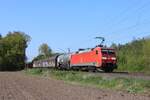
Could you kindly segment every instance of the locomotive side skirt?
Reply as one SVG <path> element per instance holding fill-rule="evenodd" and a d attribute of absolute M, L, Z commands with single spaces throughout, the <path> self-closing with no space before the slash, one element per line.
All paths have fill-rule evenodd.
<path fill-rule="evenodd" d="M 73 64 L 69 65 L 72 67 L 73 66 L 96 66 L 97 65 L 96 62 L 92 62 L 88 63 L 83 63 L 77 64 Z"/>

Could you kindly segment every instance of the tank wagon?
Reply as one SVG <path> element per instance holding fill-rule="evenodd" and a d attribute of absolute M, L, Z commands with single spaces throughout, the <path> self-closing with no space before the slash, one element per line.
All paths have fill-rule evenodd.
<path fill-rule="evenodd" d="M 61 54 L 56 56 L 50 57 L 49 58 L 33 62 L 33 66 L 34 68 L 39 67 L 45 68 L 43 67 L 50 68 L 67 69 L 67 70 L 71 69 L 84 70 L 90 70 L 95 71 L 100 69 L 106 72 L 111 72 L 115 69 L 117 68 L 117 62 L 115 50 L 111 48 L 107 48 L 99 46 L 94 47 L 96 48 L 86 49 L 81 49 L 78 51 L 74 53 L 65 54 Z"/>

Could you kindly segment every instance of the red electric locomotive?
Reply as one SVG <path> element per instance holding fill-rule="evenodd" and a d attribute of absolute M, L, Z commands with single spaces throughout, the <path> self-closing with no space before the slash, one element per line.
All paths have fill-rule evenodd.
<path fill-rule="evenodd" d="M 92 70 L 94 71 L 98 69 L 104 70 L 106 72 L 111 72 L 115 69 L 117 68 L 117 63 L 116 65 L 117 61 L 115 51 L 115 50 L 111 48 L 107 48 L 99 46 L 96 47 L 92 49 L 84 50 L 82 52 L 82 50 L 75 53 L 71 55 L 70 62 L 70 66 L 73 68 L 81 68 L 79 69 L 83 68 L 82 69 Z"/>

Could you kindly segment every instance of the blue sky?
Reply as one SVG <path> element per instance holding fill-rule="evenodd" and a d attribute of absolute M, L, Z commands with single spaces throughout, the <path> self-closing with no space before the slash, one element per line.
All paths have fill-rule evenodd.
<path fill-rule="evenodd" d="M 141 38 L 150 35 L 150 0 L 0 0 L 0 33 L 4 36 L 10 31 L 20 31 L 24 32 L 32 37 L 32 39 L 27 50 L 27 55 L 30 60 L 38 54 L 38 49 L 39 45 L 43 43 L 47 43 L 55 52 L 61 52 L 63 51 L 60 49 L 67 50 L 69 47 L 73 52 L 79 48 L 83 48 L 92 47 L 96 45 L 99 41 L 94 40 L 94 37 L 98 36 L 102 36 L 106 38 L 105 44 L 109 45 L 112 43 L 121 43 L 123 44 L 129 42 L 135 38 Z"/>

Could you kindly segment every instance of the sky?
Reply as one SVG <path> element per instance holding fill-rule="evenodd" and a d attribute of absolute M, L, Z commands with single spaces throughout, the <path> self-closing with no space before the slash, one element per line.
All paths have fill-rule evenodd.
<path fill-rule="evenodd" d="M 32 60 L 36 56 L 38 55 L 38 47 L 43 43 L 47 43 L 51 47 L 54 52 L 65 52 L 69 47 L 71 51 L 75 51 L 79 48 L 88 48 L 93 47 L 98 44 L 101 40 L 95 40 L 94 37 L 100 36 L 105 38 L 105 43 L 103 44 L 110 45 L 113 43 L 119 44 L 124 44 L 130 42 L 134 39 L 150 36 L 150 0 L 0 0 L 0 33 L 4 36 L 10 31 L 19 31 L 23 32 L 27 34 L 32 38 L 27 49 L 27 54 L 28 60 Z"/>

